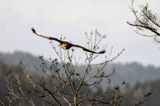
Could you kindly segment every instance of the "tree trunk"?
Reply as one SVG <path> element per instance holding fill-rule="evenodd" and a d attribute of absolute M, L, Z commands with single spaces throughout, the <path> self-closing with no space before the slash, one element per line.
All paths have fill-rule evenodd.
<path fill-rule="evenodd" d="M 77 98 L 78 100 L 77 95 L 77 94 L 75 94 L 74 97 L 74 106 L 78 106 Z"/>

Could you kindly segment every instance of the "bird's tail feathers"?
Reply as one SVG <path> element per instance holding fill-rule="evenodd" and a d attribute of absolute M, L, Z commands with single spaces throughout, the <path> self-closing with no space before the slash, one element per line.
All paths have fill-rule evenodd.
<path fill-rule="evenodd" d="M 103 54 L 107 51 L 103 50 L 99 52 L 97 53 L 99 54 Z"/>

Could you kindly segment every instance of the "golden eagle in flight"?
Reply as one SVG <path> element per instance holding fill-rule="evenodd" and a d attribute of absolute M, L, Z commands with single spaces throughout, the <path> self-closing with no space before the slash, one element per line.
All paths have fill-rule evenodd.
<path fill-rule="evenodd" d="M 84 51 L 85 51 L 97 54 L 104 54 L 105 52 L 105 50 L 99 51 L 101 52 L 96 52 L 88 49 L 79 45 L 73 44 L 69 42 L 65 41 L 52 37 L 45 36 L 37 33 L 35 29 L 33 28 L 31 28 L 32 32 L 38 36 L 42 37 L 43 38 L 50 40 L 54 40 L 60 43 L 60 47 L 67 50 L 71 48 L 71 47 L 75 47 L 80 48 Z"/>

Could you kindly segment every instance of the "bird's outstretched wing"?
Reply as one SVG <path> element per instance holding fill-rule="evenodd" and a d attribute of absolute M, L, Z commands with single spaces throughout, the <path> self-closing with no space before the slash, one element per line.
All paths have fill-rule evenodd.
<path fill-rule="evenodd" d="M 45 36 L 37 33 L 35 29 L 33 28 L 31 28 L 32 32 L 36 35 L 49 40 L 54 40 L 60 43 L 64 42 L 56 38 L 52 37 Z"/>
<path fill-rule="evenodd" d="M 63 43 L 65 45 L 66 49 L 68 49 L 72 47 L 75 47 L 80 48 L 84 51 L 90 52 L 91 53 L 100 54 L 104 54 L 105 52 L 105 50 L 99 51 L 101 52 L 96 52 L 88 49 L 79 45 L 73 44 L 66 41 L 63 41 L 53 37 L 43 36 L 45 35 L 38 34 L 34 28 L 31 28 L 32 32 L 36 35 L 49 40 L 54 40 L 58 42 L 63 46 Z M 67 45 L 66 46 L 66 44 L 67 44 Z"/>
<path fill-rule="evenodd" d="M 76 45 L 72 44 L 72 48 L 73 47 L 81 48 L 84 52 L 85 51 L 92 53 L 99 54 L 104 54 L 105 52 L 105 50 L 104 50 L 97 52 L 90 50 L 82 46 L 78 45 Z"/>

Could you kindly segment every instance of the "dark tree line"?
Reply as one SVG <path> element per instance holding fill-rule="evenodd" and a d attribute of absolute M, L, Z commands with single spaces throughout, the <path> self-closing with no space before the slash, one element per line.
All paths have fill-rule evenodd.
<path fill-rule="evenodd" d="M 19 65 L 12 67 L 10 67 L 1 62 L 0 66 L 2 66 L 0 72 L 1 72 L 0 83 L 0 104 L 6 106 L 20 106 L 18 105 L 27 106 L 33 105 L 38 106 L 53 106 L 58 105 L 54 99 L 52 99 L 52 96 L 48 94 L 48 92 L 52 93 L 54 92 L 49 92 L 55 90 L 54 86 L 51 84 L 54 83 L 50 81 L 50 78 L 44 78 L 44 76 L 40 76 L 29 71 L 25 70 L 24 66 L 23 65 Z M 90 96 L 98 98 L 100 100 L 99 96 L 100 98 L 101 96 L 101 103 L 97 104 L 92 101 L 94 106 L 95 105 L 106 106 L 103 102 L 106 103 L 108 102 L 113 103 L 118 100 L 120 102 L 117 102 L 116 106 L 118 105 L 125 106 L 135 106 L 139 105 L 146 106 L 156 106 L 160 104 L 159 99 L 160 86 L 159 88 L 160 79 L 155 81 L 147 81 L 144 83 L 138 83 L 132 87 L 128 84 L 125 84 L 125 82 L 121 82 L 124 83 L 119 85 L 121 86 L 110 86 L 113 84 L 108 85 L 108 88 L 104 89 L 103 90 L 101 86 L 97 86 L 97 90 L 93 90 L 90 92 Z M 65 97 L 69 99 L 73 99 L 72 98 L 69 93 L 71 92 L 70 85 L 66 84 L 65 87 L 61 87 L 61 92 L 63 92 Z M 87 92 L 85 91 L 90 91 L 90 87 L 82 87 L 80 91 L 80 93 Z M 68 106 L 68 105 L 62 98 L 62 100 L 58 98 L 62 104 L 64 106 L 64 105 Z M 88 105 L 90 106 L 89 103 L 83 103 L 83 105 Z M 75 80 L 76 85 L 78 82 L 79 84 L 79 80 Z M 87 99 L 87 97 L 83 97 L 83 99 Z M 107 105 L 108 106 L 111 106 L 111 104 L 107 104 Z M 152 90 L 152 96 L 151 94 L 150 90 L 151 92 Z M 115 96 L 116 94 L 120 96 Z M 53 82 L 56 83 L 58 82 Z M 102 95 L 100 96 L 97 95 Z M 87 101 L 82 101 L 85 102 Z"/>

